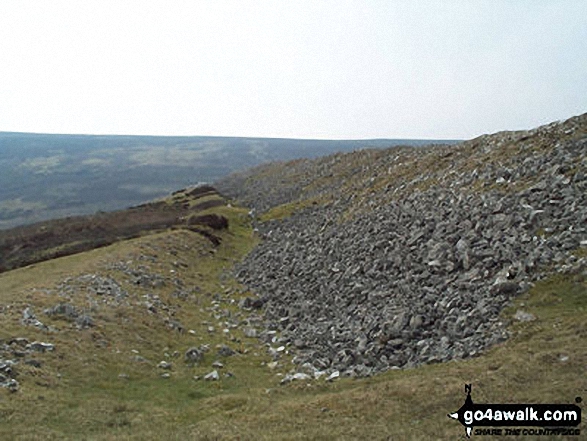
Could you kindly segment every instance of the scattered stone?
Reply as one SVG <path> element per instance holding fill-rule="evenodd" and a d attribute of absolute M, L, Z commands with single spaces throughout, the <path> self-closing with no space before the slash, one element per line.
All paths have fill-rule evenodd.
<path fill-rule="evenodd" d="M 95 326 L 94 325 L 94 321 L 92 317 L 88 315 L 81 315 L 76 318 L 75 322 L 76 326 L 80 329 L 84 329 Z"/>
<path fill-rule="evenodd" d="M 41 368 L 42 366 L 42 362 L 38 360 L 34 359 L 28 359 L 30 360 L 25 360 L 25 364 L 32 366 L 36 368 Z"/>
<path fill-rule="evenodd" d="M 114 279 L 95 274 L 86 274 L 77 278 L 77 281 L 86 285 L 89 292 L 94 295 L 99 296 L 104 296 L 113 298 L 118 303 L 129 295 Z"/>
<path fill-rule="evenodd" d="M 220 377 L 217 371 L 218 370 L 215 370 L 209 373 L 210 374 L 205 375 L 204 380 L 211 381 L 216 381 L 220 379 Z"/>
<path fill-rule="evenodd" d="M 293 380 L 310 380 L 311 378 L 308 374 L 304 373 L 295 373 L 292 377 Z"/>
<path fill-rule="evenodd" d="M 172 367 L 172 363 L 166 361 L 162 361 L 156 366 L 161 369 L 170 370 Z"/>
<path fill-rule="evenodd" d="M 247 337 L 251 338 L 255 338 L 258 336 L 257 331 L 255 328 L 245 328 L 243 331 L 244 335 Z"/>
<path fill-rule="evenodd" d="M 222 368 L 224 367 L 223 363 L 219 362 L 220 361 L 216 361 L 212 363 L 212 367 L 215 368 Z"/>
<path fill-rule="evenodd" d="M 511 295 L 516 294 L 519 289 L 519 284 L 517 283 L 506 281 L 497 281 L 491 288 L 490 292 L 494 295 L 506 295 L 510 296 Z"/>
<path fill-rule="evenodd" d="M 48 308 L 43 311 L 45 315 L 52 317 L 57 317 L 70 322 L 74 322 L 79 329 L 85 329 L 94 326 L 94 322 L 92 317 L 88 315 L 84 314 L 74 306 L 68 303 L 60 303 L 50 308 Z"/>
<path fill-rule="evenodd" d="M 424 319 L 422 315 L 415 315 L 411 317 L 409 324 L 410 328 L 414 329 L 418 329 L 419 328 L 423 325 L 424 321 Z"/>
<path fill-rule="evenodd" d="M 60 316 L 67 320 L 72 321 L 76 319 L 79 315 L 77 308 L 70 304 L 66 303 L 59 303 L 53 307 L 45 309 L 44 313 L 49 316 Z"/>
<path fill-rule="evenodd" d="M 194 347 L 190 347 L 185 353 L 185 358 L 186 362 L 192 364 L 199 363 L 204 357 L 204 351 L 200 348 Z"/>
<path fill-rule="evenodd" d="M 396 348 L 401 346 L 404 344 L 404 340 L 400 338 L 395 338 L 397 339 L 392 339 L 386 342 L 388 346 Z"/>
<path fill-rule="evenodd" d="M 168 327 L 171 329 L 181 333 L 183 333 L 185 328 L 184 327 L 179 321 L 175 320 L 167 320 L 166 322 Z"/>
<path fill-rule="evenodd" d="M 48 329 L 47 326 L 37 319 L 32 308 L 28 307 L 23 310 L 23 317 L 21 322 L 22 324 L 28 326 L 32 326 L 41 329 Z"/>
<path fill-rule="evenodd" d="M 55 350 L 54 344 L 36 341 L 27 345 L 26 348 L 27 349 L 31 351 L 44 353 L 45 352 L 50 352 Z"/>
<path fill-rule="evenodd" d="M 280 384 L 286 384 L 293 381 L 300 381 L 311 380 L 312 378 L 311 376 L 305 373 L 299 372 L 298 373 L 286 375 L 281 381 Z"/>
<path fill-rule="evenodd" d="M 306 343 L 301 339 L 298 338 L 293 341 L 293 345 L 298 349 L 303 349 L 307 347 Z"/>
<path fill-rule="evenodd" d="M 17 363 L 11 360 L 0 360 L 0 372 L 9 376 L 13 374 L 12 366 L 16 364 Z"/>
<path fill-rule="evenodd" d="M 528 322 L 536 320 L 536 318 L 533 314 L 526 312 L 522 310 L 517 310 L 514 316 L 514 320 L 515 319 L 522 322 Z"/>
<path fill-rule="evenodd" d="M 330 381 L 329 382 L 339 378 L 340 376 L 340 372 L 337 370 L 333 372 L 326 378 L 326 381 Z"/>
<path fill-rule="evenodd" d="M 13 393 L 18 391 L 20 386 L 17 380 L 10 378 L 0 383 L 0 387 L 7 388 L 10 392 L 14 392 Z"/>
<path fill-rule="evenodd" d="M 9 341 L 8 343 L 10 346 L 15 345 L 22 347 L 27 347 L 25 346 L 29 344 L 29 340 L 25 338 L 19 337 L 18 338 L 14 338 Z"/>
<path fill-rule="evenodd" d="M 228 357 L 232 356 L 236 354 L 236 352 L 229 347 L 225 345 L 222 345 L 220 349 L 218 351 L 218 355 L 224 357 Z"/>
<path fill-rule="evenodd" d="M 258 298 L 246 297 L 239 302 L 239 307 L 245 309 L 261 309 L 266 301 L 264 299 Z"/>

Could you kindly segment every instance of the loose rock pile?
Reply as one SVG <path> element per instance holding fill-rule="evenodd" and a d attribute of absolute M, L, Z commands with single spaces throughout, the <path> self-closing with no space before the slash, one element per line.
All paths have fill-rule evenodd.
<path fill-rule="evenodd" d="M 489 346 L 508 338 L 505 326 L 498 314 L 512 298 L 552 271 L 585 271 L 586 259 L 575 257 L 573 251 L 587 244 L 587 137 L 560 141 L 551 133 L 569 129 L 555 125 L 528 134 L 537 143 L 553 142 L 541 155 L 512 156 L 507 158 L 507 168 L 496 162 L 472 173 L 464 168 L 433 170 L 436 185 L 402 194 L 400 181 L 372 194 L 372 209 L 346 220 L 344 215 L 354 208 L 353 195 L 341 195 L 334 186 L 331 190 L 334 202 L 305 209 L 282 221 L 269 221 L 257 226 L 264 240 L 236 270 L 237 278 L 258 294 L 264 310 L 265 330 L 262 335 L 273 335 L 271 341 L 295 351 L 295 363 L 309 375 L 321 373 L 363 376 L 392 368 L 400 368 L 473 356 Z M 243 200 L 258 198 L 257 207 L 267 208 L 285 199 L 274 191 L 268 192 L 270 200 L 264 200 L 257 181 L 252 194 L 247 194 L 247 186 L 238 187 Z M 490 151 L 510 135 L 502 134 L 482 139 L 478 148 Z M 476 191 L 462 185 L 478 184 Z M 366 175 L 362 185 L 368 186 L 370 178 Z M 429 152 L 413 152 L 425 158 Z M 265 185 L 272 185 L 265 175 Z"/>
<path fill-rule="evenodd" d="M 57 288 L 62 297 L 71 298 L 77 291 L 85 290 L 88 296 L 95 300 L 98 299 L 100 303 L 118 305 L 128 296 L 127 291 L 122 288 L 118 282 L 110 277 L 104 276 L 97 274 L 84 274 L 77 277 L 67 277 Z"/>

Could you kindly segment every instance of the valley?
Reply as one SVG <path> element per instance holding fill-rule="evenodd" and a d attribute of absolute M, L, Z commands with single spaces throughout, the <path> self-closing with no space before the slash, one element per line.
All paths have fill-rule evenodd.
<path fill-rule="evenodd" d="M 178 189 L 202 183 L 211 183 L 233 172 L 266 162 L 316 157 L 340 151 L 346 152 L 366 148 L 381 148 L 398 145 L 420 146 L 431 142 L 455 143 L 449 140 L 417 140 L 389 139 L 361 140 L 316 140 L 195 136 L 191 137 L 103 135 L 70 135 L 0 132 L 0 230 L 46 220 L 125 209 L 163 197 Z"/>

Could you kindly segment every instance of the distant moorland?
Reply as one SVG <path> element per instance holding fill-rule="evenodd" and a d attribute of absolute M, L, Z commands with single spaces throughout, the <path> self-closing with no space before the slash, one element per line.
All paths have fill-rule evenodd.
<path fill-rule="evenodd" d="M 121 209 L 161 197 L 181 188 L 201 182 L 212 182 L 233 172 L 266 162 L 316 157 L 337 152 L 345 152 L 367 148 L 382 148 L 397 145 L 418 146 L 431 143 L 451 143 L 455 141 L 386 139 L 368 140 L 309 140 L 253 138 L 204 137 L 117 136 L 32 134 L 28 133 L 0 132 L 0 229 L 61 217 Z"/>

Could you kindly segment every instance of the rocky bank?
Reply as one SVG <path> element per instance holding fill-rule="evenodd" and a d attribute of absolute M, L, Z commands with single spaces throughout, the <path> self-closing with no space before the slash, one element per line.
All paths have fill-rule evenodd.
<path fill-rule="evenodd" d="M 585 276 L 587 236 L 587 114 L 529 131 L 497 133 L 453 146 L 433 146 L 425 148 L 394 148 L 335 155 L 320 159 L 268 165 L 229 178 L 216 184 L 220 191 L 261 214 L 281 204 L 295 204 L 294 214 L 283 219 L 256 222 L 262 242 L 235 271 L 237 278 L 257 294 L 264 314 L 264 330 L 260 335 L 268 344 L 287 348 L 294 353 L 298 372 L 365 376 L 381 371 L 474 356 L 509 336 L 499 313 L 516 296 L 528 289 L 533 282 L 555 272 Z M 520 310 L 517 319 L 533 319 Z"/>

